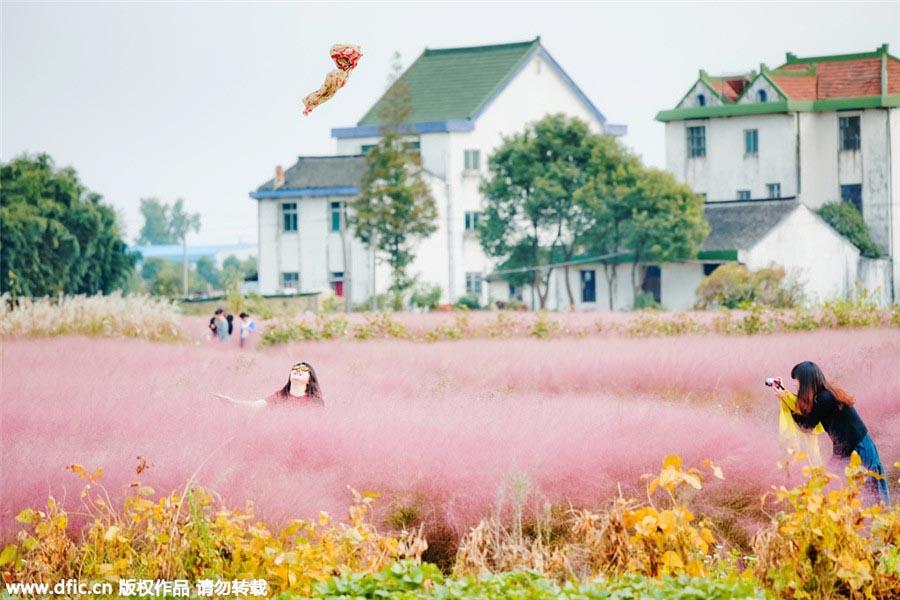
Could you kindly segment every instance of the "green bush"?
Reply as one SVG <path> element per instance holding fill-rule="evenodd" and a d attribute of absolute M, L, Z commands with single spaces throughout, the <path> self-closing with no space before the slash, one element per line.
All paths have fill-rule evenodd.
<path fill-rule="evenodd" d="M 466 294 L 457 300 L 456 306 L 460 308 L 464 308 L 468 310 L 477 310 L 481 309 L 478 295 L 474 294 Z"/>
<path fill-rule="evenodd" d="M 393 598 L 406 600 L 453 599 L 504 600 L 509 599 L 620 600 L 631 599 L 651 600 L 690 599 L 724 600 L 739 599 L 766 600 L 768 596 L 754 585 L 753 580 L 729 580 L 683 576 L 654 579 L 641 576 L 630 576 L 614 579 L 600 579 L 584 583 L 570 581 L 563 584 L 534 572 L 512 572 L 474 577 L 446 578 L 435 565 L 406 560 L 395 564 L 374 575 L 351 574 L 333 578 L 314 585 L 314 597 L 333 600 L 367 598 Z M 286 593 L 277 597 L 281 600 L 290 600 L 300 597 L 292 593 Z"/>
<path fill-rule="evenodd" d="M 731 263 L 717 268 L 713 273 L 703 279 L 697 289 L 697 307 L 702 309 L 713 308 L 749 308 L 753 306 L 776 308 L 793 308 L 801 304 L 803 300 L 802 288 L 798 281 L 787 277 L 784 269 L 775 265 L 752 272 L 742 265 Z"/>
<path fill-rule="evenodd" d="M 424 284 L 415 286 L 410 299 L 411 306 L 422 308 L 428 310 L 432 310 L 436 308 L 440 300 L 442 291 L 439 285 L 432 285 Z"/>
<path fill-rule="evenodd" d="M 635 298 L 633 308 L 635 310 L 643 310 L 647 309 L 652 310 L 661 310 L 662 308 L 661 304 L 655 300 L 654 295 L 650 292 L 644 292 L 639 293 Z"/>
<path fill-rule="evenodd" d="M 847 202 L 836 202 L 823 205 L 816 211 L 829 225 L 859 248 L 862 256 L 874 258 L 881 255 L 878 247 L 871 238 L 870 232 L 862 216 L 855 206 Z"/>

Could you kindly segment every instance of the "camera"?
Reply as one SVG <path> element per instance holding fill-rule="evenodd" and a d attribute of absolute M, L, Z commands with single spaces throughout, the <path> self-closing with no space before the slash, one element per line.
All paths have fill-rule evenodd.
<path fill-rule="evenodd" d="M 781 376 L 776 378 L 765 378 L 765 385 L 780 390 L 785 390 L 782 384 L 782 380 Z"/>

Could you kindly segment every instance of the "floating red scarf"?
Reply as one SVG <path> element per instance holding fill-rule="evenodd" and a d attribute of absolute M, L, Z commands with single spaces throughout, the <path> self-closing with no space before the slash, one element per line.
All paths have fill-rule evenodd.
<path fill-rule="evenodd" d="M 359 46 L 346 44 L 336 44 L 331 47 L 330 54 L 338 68 L 329 72 L 322 86 L 317 90 L 306 96 L 303 100 L 305 106 L 304 115 L 308 115 L 315 107 L 331 98 L 338 90 L 345 85 L 352 70 L 356 67 L 359 60 L 362 55 Z"/>

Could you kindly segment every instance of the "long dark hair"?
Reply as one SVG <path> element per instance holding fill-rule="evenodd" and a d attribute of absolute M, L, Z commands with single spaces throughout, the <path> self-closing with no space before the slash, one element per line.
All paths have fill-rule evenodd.
<path fill-rule="evenodd" d="M 799 382 L 798 398 L 796 406 L 800 414 L 806 415 L 810 413 L 816 396 L 823 390 L 829 391 L 841 405 L 850 406 L 855 405 L 855 400 L 842 389 L 827 382 L 820 368 L 814 363 L 810 361 L 805 361 L 794 366 L 791 372 L 791 377 Z"/>
<path fill-rule="evenodd" d="M 310 374 L 306 389 L 306 394 L 315 401 L 323 402 L 323 399 L 320 385 L 314 369 L 308 362 L 299 362 L 292 366 L 292 373 L 293 371 L 293 367 L 304 365 L 308 367 Z M 283 398 L 288 398 L 291 386 L 291 379 L 289 374 L 289 378 L 284 387 L 280 390 L 279 395 Z"/>

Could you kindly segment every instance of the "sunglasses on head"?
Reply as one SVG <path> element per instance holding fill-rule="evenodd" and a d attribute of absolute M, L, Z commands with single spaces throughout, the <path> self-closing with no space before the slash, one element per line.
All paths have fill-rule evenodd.
<path fill-rule="evenodd" d="M 307 372 L 311 369 L 310 368 L 309 366 L 305 364 L 299 364 L 292 367 L 292 371 L 296 371 Z"/>

